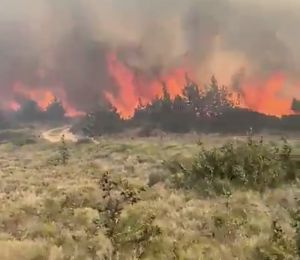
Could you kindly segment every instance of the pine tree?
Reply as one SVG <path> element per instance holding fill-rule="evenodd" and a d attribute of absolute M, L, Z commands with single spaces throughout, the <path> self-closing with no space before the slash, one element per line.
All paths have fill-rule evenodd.
<path fill-rule="evenodd" d="M 25 100 L 21 106 L 20 110 L 18 112 L 17 117 L 22 121 L 32 122 L 33 121 L 40 120 L 42 117 L 42 112 L 38 105 L 35 101 L 31 100 Z"/>
<path fill-rule="evenodd" d="M 169 92 L 168 92 L 167 87 L 164 82 L 163 85 L 163 89 L 162 87 L 163 94 L 161 102 L 162 108 L 161 106 L 162 113 L 169 113 L 171 111 L 172 107 L 172 103 Z"/>
<path fill-rule="evenodd" d="M 48 106 L 45 112 L 46 119 L 53 121 L 60 121 L 64 119 L 65 115 L 65 111 L 60 101 L 56 98 L 54 98 L 54 99 Z"/>

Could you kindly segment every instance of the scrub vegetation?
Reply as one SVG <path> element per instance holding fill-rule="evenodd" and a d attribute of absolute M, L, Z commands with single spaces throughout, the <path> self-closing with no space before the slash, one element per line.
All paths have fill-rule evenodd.
<path fill-rule="evenodd" d="M 298 181 L 298 158 L 300 142 L 295 139 L 282 140 L 278 137 L 259 138 L 251 135 L 239 138 L 211 135 L 190 135 L 141 138 L 103 137 L 97 139 L 97 143 L 87 142 L 71 143 L 63 139 L 58 143 L 49 143 L 30 136 L 31 142 L 14 142 L 10 139 L 0 145 L 0 260 L 32 260 L 47 259 L 52 260 L 77 259 L 213 259 L 298 259 L 300 248 L 300 185 Z M 26 130 L 19 137 L 27 140 Z"/>

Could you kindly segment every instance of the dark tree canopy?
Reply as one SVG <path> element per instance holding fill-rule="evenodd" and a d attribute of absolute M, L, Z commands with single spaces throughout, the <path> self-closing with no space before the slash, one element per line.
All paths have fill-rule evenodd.
<path fill-rule="evenodd" d="M 110 106 L 106 105 L 104 106 L 100 105 L 92 112 L 87 114 L 85 118 L 81 121 L 81 130 L 85 135 L 92 136 L 99 136 L 108 133 L 115 133 L 121 131 L 123 128 L 123 121 L 120 117 L 116 110 Z"/>
<path fill-rule="evenodd" d="M 44 114 L 46 120 L 55 121 L 60 121 L 64 120 L 65 116 L 65 110 L 62 105 L 60 101 L 59 100 L 55 98 L 49 105 L 46 110 Z"/>
<path fill-rule="evenodd" d="M 125 129 L 138 127 L 146 130 L 147 134 L 152 129 L 160 129 L 167 132 L 171 132 L 182 133 L 192 131 L 230 133 L 246 133 L 250 128 L 254 131 L 260 131 L 265 129 L 276 130 L 300 130 L 300 116 L 287 116 L 280 118 L 269 116 L 246 109 L 238 107 L 239 101 L 237 97 L 234 102 L 231 94 L 225 86 L 220 86 L 215 78 L 216 77 L 212 77 L 210 83 L 202 89 L 195 83 L 188 79 L 186 85 L 181 94 L 172 99 L 171 98 L 166 85 L 162 83 L 162 97 L 154 99 L 150 104 L 144 105 L 140 102 L 135 111 L 134 115 L 131 119 L 126 121 L 122 120 L 115 110 L 110 107 L 106 107 L 89 114 L 77 127 L 83 129 L 90 135 L 97 135 L 105 133 L 114 133 Z M 300 110 L 300 101 L 294 100 L 291 107 L 295 111 Z"/>
<path fill-rule="evenodd" d="M 55 99 L 47 106 L 46 110 L 42 110 L 35 101 L 31 100 L 24 100 L 21 104 L 20 109 L 14 113 L 10 113 L 10 118 L 14 118 L 19 122 L 29 123 L 34 122 L 46 122 L 44 121 L 59 122 L 65 120 L 65 111 L 60 101 L 56 99 Z"/>
<path fill-rule="evenodd" d="M 223 114 L 234 109 L 234 105 L 230 100 L 230 94 L 225 87 L 220 87 L 213 76 L 210 83 L 204 89 L 200 89 L 193 81 L 188 81 L 181 94 L 172 99 L 171 98 L 166 85 L 162 83 L 162 96 L 153 100 L 150 104 L 143 106 L 140 101 L 135 111 L 134 115 L 131 119 L 126 121 L 122 120 L 115 110 L 110 107 L 101 108 L 90 114 L 81 122 L 82 128 L 91 135 L 96 135 L 104 133 L 113 133 L 129 127 L 138 127 L 150 129 L 160 129 L 167 132 L 171 132 L 184 133 L 192 130 L 197 131 L 204 131 L 211 128 L 214 123 L 214 119 Z"/>
<path fill-rule="evenodd" d="M 42 112 L 38 105 L 35 101 L 31 100 L 24 100 L 20 108 L 18 112 L 17 110 L 17 118 L 22 121 L 27 122 L 32 122 L 43 119 L 42 118 Z"/>
<path fill-rule="evenodd" d="M 231 133 L 246 133 L 251 127 L 254 131 L 269 130 L 300 130 L 300 115 L 288 115 L 281 118 L 270 116 L 245 109 L 239 108 L 237 99 L 234 103 L 232 93 L 224 86 L 220 86 L 214 76 L 212 77 L 210 83 L 201 88 L 194 82 L 187 80 L 186 84 L 181 94 L 171 98 L 167 85 L 162 84 L 162 96 L 154 99 L 151 103 L 144 105 L 140 101 L 132 118 L 128 120 L 123 120 L 114 108 L 108 103 L 100 105 L 88 114 L 74 126 L 73 131 L 80 131 L 89 136 L 95 136 L 120 132 L 127 129 L 134 128 L 146 129 L 148 133 L 157 128 L 166 132 L 183 133 L 191 131 L 206 132 Z M 53 121 L 57 122 L 65 119 L 65 111 L 59 100 L 55 99 L 49 105 L 45 111 L 41 111 L 36 102 L 29 100 L 24 101 L 20 109 L 17 113 L 17 119 L 22 122 L 47 121 Z M 291 109 L 296 113 L 300 111 L 300 101 L 294 99 L 291 105 Z"/>

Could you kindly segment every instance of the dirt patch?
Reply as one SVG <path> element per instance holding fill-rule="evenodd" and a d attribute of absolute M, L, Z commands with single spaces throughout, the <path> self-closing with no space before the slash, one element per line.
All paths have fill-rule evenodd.
<path fill-rule="evenodd" d="M 65 126 L 63 127 L 57 128 L 48 130 L 42 133 L 42 138 L 52 143 L 55 143 L 60 142 L 60 141 L 63 135 L 65 139 L 67 141 L 75 142 L 78 142 L 78 137 L 72 133 L 70 132 L 70 128 L 69 126 Z"/>

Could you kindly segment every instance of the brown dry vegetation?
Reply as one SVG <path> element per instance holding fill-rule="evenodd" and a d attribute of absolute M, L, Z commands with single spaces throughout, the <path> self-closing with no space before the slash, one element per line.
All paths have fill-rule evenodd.
<path fill-rule="evenodd" d="M 205 259 L 297 259 L 296 231 L 293 214 L 297 208 L 297 199 L 300 195 L 300 186 L 298 180 L 259 192 L 252 189 L 233 188 L 230 194 L 207 196 L 192 190 L 174 188 L 170 183 L 168 162 L 175 160 L 187 162 L 199 151 L 198 137 L 167 137 L 142 139 L 100 138 L 99 144 L 89 143 L 67 143 L 69 158 L 66 164 L 59 163 L 60 144 L 52 144 L 39 140 L 34 143 L 18 145 L 10 142 L 0 145 L 0 260 L 30 260 L 47 259 L 51 260 L 74 259 L 78 260 L 93 259 Z M 105 172 L 109 172 L 109 178 L 117 183 L 127 182 L 134 188 L 146 187 L 138 195 L 138 199 L 133 203 L 123 200 L 113 233 L 104 222 L 108 220 L 99 208 L 107 204 L 103 189 L 99 183 Z M 204 136 L 201 138 L 205 146 L 219 146 L 226 138 L 215 136 Z M 293 147 L 299 148 L 300 141 L 293 140 Z"/>

